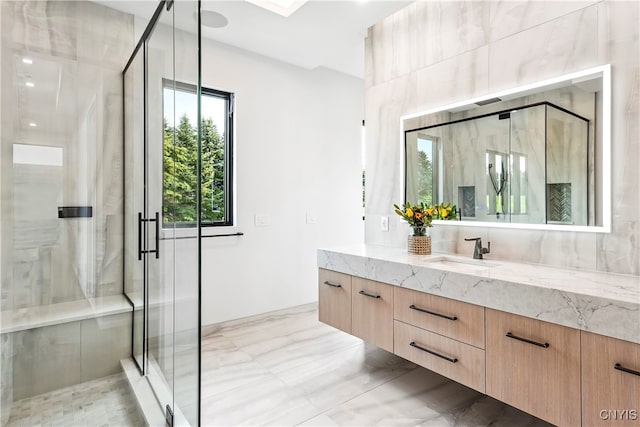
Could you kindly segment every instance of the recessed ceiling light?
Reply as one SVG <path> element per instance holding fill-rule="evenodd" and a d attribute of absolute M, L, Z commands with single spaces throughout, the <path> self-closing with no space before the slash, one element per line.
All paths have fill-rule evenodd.
<path fill-rule="evenodd" d="M 37 124 L 33 122 L 30 122 L 29 125 L 31 127 L 37 127 Z"/>
<path fill-rule="evenodd" d="M 219 13 L 212 11 L 207 10 L 203 10 L 201 13 L 201 25 L 212 28 L 222 28 L 228 25 L 228 21 L 226 17 Z"/>
<path fill-rule="evenodd" d="M 33 64 L 33 60 L 29 58 L 26 58 L 26 57 L 22 59 L 22 62 L 26 64 Z"/>
<path fill-rule="evenodd" d="M 35 84 L 32 82 L 27 82 L 24 84 L 28 87 L 35 87 Z"/>
<path fill-rule="evenodd" d="M 282 16 L 288 17 L 298 10 L 302 6 L 308 1 L 306 0 L 245 0 L 248 2 Z"/>

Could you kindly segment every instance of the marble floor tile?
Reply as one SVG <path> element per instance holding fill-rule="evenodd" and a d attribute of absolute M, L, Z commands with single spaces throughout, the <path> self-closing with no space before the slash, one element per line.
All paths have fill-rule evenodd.
<path fill-rule="evenodd" d="M 414 369 L 416 365 L 369 345 L 362 343 L 351 347 L 326 354 L 324 357 L 287 370 L 277 374 L 288 386 L 302 391 L 313 404 L 324 410 L 330 409 L 405 373 Z"/>
<path fill-rule="evenodd" d="M 304 395 L 287 386 L 273 374 L 269 374 L 255 378 L 254 381 L 237 388 L 213 395 L 209 395 L 203 387 L 202 402 L 202 425 L 210 426 L 259 425 L 293 425 L 303 422 L 321 412 L 318 408 L 314 407 Z"/>
<path fill-rule="evenodd" d="M 354 337 L 318 322 L 316 306 L 310 305 L 209 327 L 210 333 L 202 338 L 202 425 L 357 426 L 505 426 L 549 426 L 547 423 L 378 348 L 365 343 Z"/>

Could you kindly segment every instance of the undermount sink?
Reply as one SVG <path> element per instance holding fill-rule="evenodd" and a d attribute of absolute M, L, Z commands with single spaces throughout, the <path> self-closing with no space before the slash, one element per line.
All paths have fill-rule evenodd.
<path fill-rule="evenodd" d="M 490 268 L 499 266 L 499 264 L 483 260 L 469 259 L 447 256 L 443 256 L 437 257 L 428 260 L 428 263 L 433 266 L 441 266 L 453 271 L 458 270 L 467 272 L 471 271 L 475 272 L 488 270 Z"/>

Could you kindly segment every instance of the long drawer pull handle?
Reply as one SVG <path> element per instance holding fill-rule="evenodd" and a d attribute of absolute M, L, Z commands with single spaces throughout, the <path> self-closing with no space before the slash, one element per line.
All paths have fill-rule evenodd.
<path fill-rule="evenodd" d="M 379 299 L 380 297 L 380 295 L 376 295 L 368 293 L 363 290 L 359 291 L 359 294 L 369 297 Z"/>
<path fill-rule="evenodd" d="M 549 347 L 549 343 L 541 343 L 531 340 L 513 335 L 511 332 L 507 332 L 506 337 L 524 342 L 538 346 L 543 348 L 547 348 Z"/>
<path fill-rule="evenodd" d="M 420 350 L 448 361 L 452 363 L 457 363 L 458 359 L 456 358 L 451 358 L 440 354 L 426 348 L 420 346 L 414 342 L 411 342 L 410 345 L 411 346 Z"/>
<path fill-rule="evenodd" d="M 323 284 L 333 287 L 337 288 L 341 288 L 342 286 L 340 284 L 336 284 L 332 282 L 328 281 L 324 281 Z"/>
<path fill-rule="evenodd" d="M 453 321 L 455 321 L 458 319 L 457 316 L 450 316 L 430 311 L 422 308 L 416 307 L 416 306 L 412 304 L 409 308 L 414 310 L 432 315 L 443 318 Z"/>
<path fill-rule="evenodd" d="M 640 372 L 627 368 L 623 367 L 621 364 L 617 363 L 614 365 L 614 369 L 622 371 L 628 373 L 638 376 L 640 376 Z"/>

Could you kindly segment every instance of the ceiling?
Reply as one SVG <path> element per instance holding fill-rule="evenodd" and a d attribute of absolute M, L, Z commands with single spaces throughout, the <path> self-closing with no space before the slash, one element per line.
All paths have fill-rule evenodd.
<path fill-rule="evenodd" d="M 203 37 L 214 40 L 272 58 L 309 69 L 324 67 L 361 78 L 364 76 L 364 40 L 368 28 L 412 1 L 388 0 L 329 1 L 325 0 L 311 0 L 304 4 L 290 16 L 286 18 L 248 2 L 240 0 L 212 1 L 203 0 L 202 9 L 218 12 L 228 19 L 228 25 L 223 28 L 203 28 Z M 100 0 L 95 2 L 148 20 L 152 15 L 158 2 L 153 0 L 143 1 L 134 1 Z M 193 28 L 193 8 L 176 7 L 176 27 L 187 31 Z M 189 8 L 189 13 L 180 11 Z"/>

